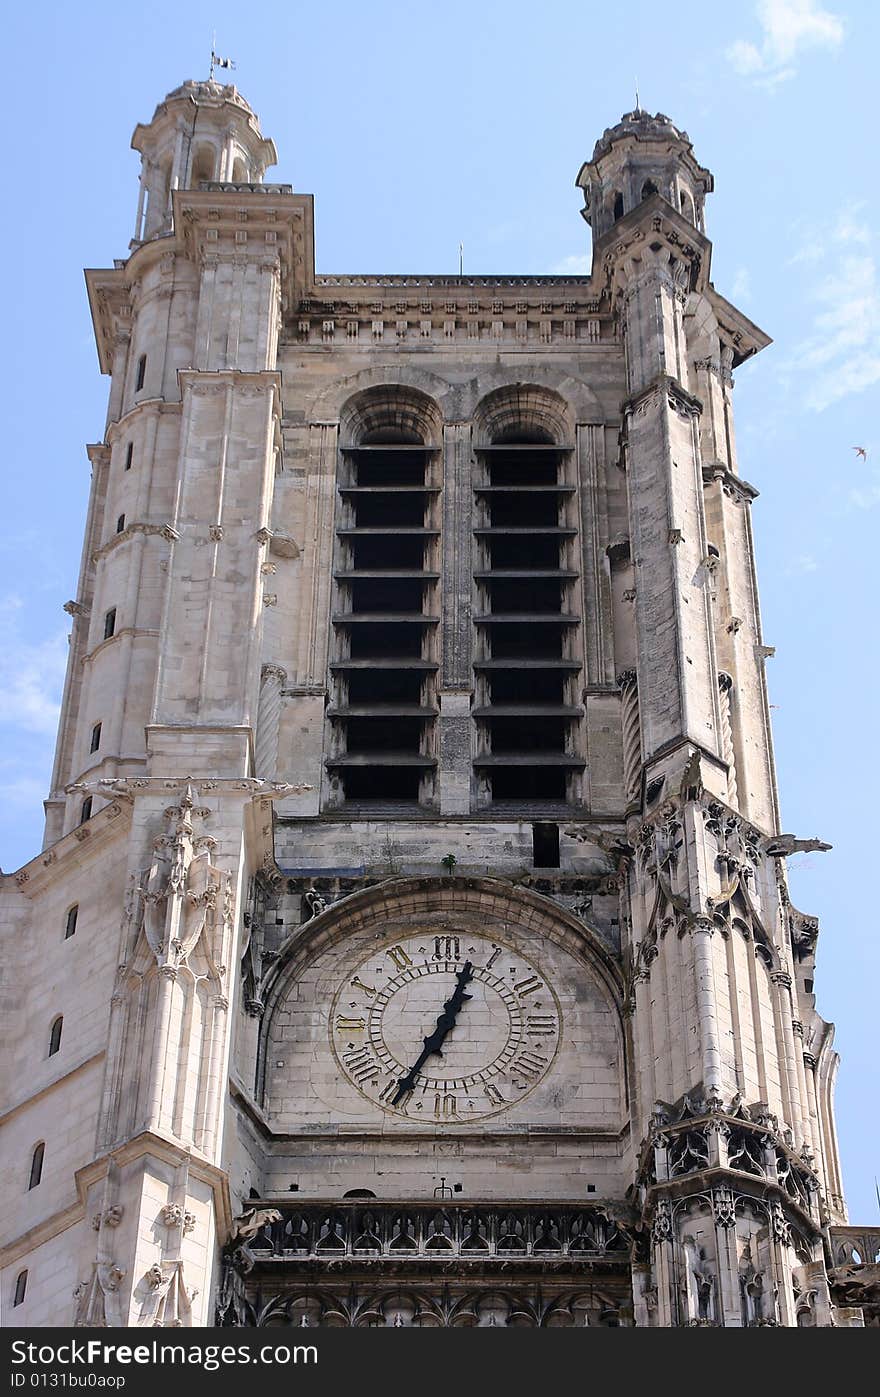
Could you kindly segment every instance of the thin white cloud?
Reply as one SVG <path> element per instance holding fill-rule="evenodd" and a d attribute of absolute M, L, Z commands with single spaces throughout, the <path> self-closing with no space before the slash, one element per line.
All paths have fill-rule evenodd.
<path fill-rule="evenodd" d="M 875 470 L 871 481 L 864 486 L 851 489 L 848 495 L 848 501 L 852 507 L 862 510 L 869 510 L 880 506 L 880 471 Z"/>
<path fill-rule="evenodd" d="M 731 287 L 731 296 L 735 302 L 748 302 L 751 297 L 751 281 L 749 269 L 740 266 L 735 275 Z"/>
<path fill-rule="evenodd" d="M 560 260 L 550 270 L 550 275 L 573 276 L 589 275 L 590 270 L 588 254 L 572 254 Z"/>
<path fill-rule="evenodd" d="M 810 554 L 801 554 L 792 560 L 788 567 L 785 570 L 785 575 L 801 575 L 817 571 L 819 565 L 814 555 Z"/>
<path fill-rule="evenodd" d="M 736 72 L 766 87 L 772 88 L 794 76 L 798 59 L 804 51 L 822 49 L 828 51 L 837 48 L 843 40 L 845 31 L 842 19 L 813 0 L 759 0 L 754 9 L 761 33 L 759 42 L 738 38 L 726 51 L 726 56 Z"/>
<path fill-rule="evenodd" d="M 56 731 L 68 651 L 67 630 L 62 628 L 45 640 L 35 643 L 28 641 L 21 633 L 20 616 L 22 609 L 22 600 L 13 594 L 0 599 L 0 722 L 14 742 L 16 733 L 26 733 L 54 739 Z"/>
<path fill-rule="evenodd" d="M 816 280 L 807 294 L 815 309 L 810 332 L 798 343 L 782 374 L 790 382 L 795 375 L 805 386 L 805 406 L 819 412 L 841 399 L 880 382 L 880 269 L 869 223 L 860 217 L 861 205 L 854 204 L 842 209 L 828 235 L 812 236 L 806 247 L 795 253 L 791 261 L 807 263 L 824 260 L 830 269 Z M 818 260 L 811 254 L 818 247 Z"/>

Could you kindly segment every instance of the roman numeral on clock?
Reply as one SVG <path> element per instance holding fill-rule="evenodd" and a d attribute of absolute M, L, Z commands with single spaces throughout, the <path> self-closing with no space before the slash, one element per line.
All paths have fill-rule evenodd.
<path fill-rule="evenodd" d="M 377 1099 L 384 1104 L 388 1105 L 392 1104 L 394 1098 L 397 1093 L 399 1084 L 397 1080 L 392 1078 L 386 1084 L 378 1095 Z M 406 1108 L 405 1100 L 403 1100 L 399 1103 L 399 1109 L 405 1112 Z"/>
<path fill-rule="evenodd" d="M 349 1073 L 358 1085 L 377 1076 L 380 1071 L 379 1067 L 368 1048 L 350 1048 L 341 1054 L 342 1059 Z"/>
<path fill-rule="evenodd" d="M 484 1086 L 485 1094 L 493 1105 L 505 1105 L 505 1099 L 503 1095 L 496 1085 L 489 1083 Z"/>
<path fill-rule="evenodd" d="M 511 1076 L 519 1076 L 529 1082 L 534 1082 L 541 1074 L 548 1065 L 548 1061 L 540 1052 L 527 1050 L 522 1052 L 512 1065 L 510 1069 Z"/>
<path fill-rule="evenodd" d="M 513 988 L 522 998 L 542 988 L 542 982 L 535 975 L 514 984 Z"/>
<path fill-rule="evenodd" d="M 554 1015 L 534 1014 L 529 1014 L 526 1021 L 526 1035 L 532 1037 L 540 1037 L 553 1036 L 556 1029 L 556 1020 Z"/>
<path fill-rule="evenodd" d="M 458 936 L 442 936 L 434 938 L 434 948 L 433 959 L 458 961 L 460 957 L 460 940 Z"/>
<path fill-rule="evenodd" d="M 365 1027 L 365 1020 L 362 1018 L 354 1018 L 337 1015 L 335 1027 L 339 1031 L 343 1031 L 362 1032 Z"/>
<path fill-rule="evenodd" d="M 386 953 L 398 970 L 402 970 L 412 964 L 411 958 L 401 946 L 397 945 L 387 949 Z"/>

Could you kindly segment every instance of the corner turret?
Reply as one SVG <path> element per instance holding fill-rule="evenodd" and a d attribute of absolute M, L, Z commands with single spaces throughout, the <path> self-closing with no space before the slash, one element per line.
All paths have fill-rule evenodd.
<path fill-rule="evenodd" d="M 130 143 L 142 156 L 138 206 L 133 242 L 139 243 L 169 232 L 172 227 L 172 192 L 177 189 L 197 188 L 204 183 L 261 184 L 266 169 L 278 161 L 275 144 L 262 136 L 256 114 L 234 86 L 208 81 L 188 80 L 165 97 L 148 125 L 137 124 Z"/>
<path fill-rule="evenodd" d="M 583 216 L 592 229 L 595 242 L 620 219 L 653 194 L 657 194 L 703 233 L 704 229 L 704 199 L 714 186 L 712 173 L 697 163 L 688 134 L 677 129 L 667 116 L 661 113 L 654 115 L 637 108 L 623 116 L 618 124 L 606 130 L 596 144 L 591 160 L 582 165 L 575 183 L 584 191 Z"/>

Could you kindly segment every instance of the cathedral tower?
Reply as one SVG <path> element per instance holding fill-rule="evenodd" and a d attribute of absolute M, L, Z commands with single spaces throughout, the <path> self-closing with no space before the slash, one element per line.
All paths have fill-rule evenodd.
<path fill-rule="evenodd" d="M 589 277 L 316 276 L 311 198 L 262 180 L 277 154 L 235 87 L 185 82 L 133 136 L 143 164 L 129 257 L 87 277 L 101 368 L 111 379 L 106 435 L 90 449 L 92 487 L 43 853 L 2 883 L 7 960 L 15 966 L 18 1020 L 6 1069 L 3 1295 L 16 1324 L 41 1325 L 859 1325 L 877 1306 L 857 1264 L 874 1234 L 847 1227 L 831 1104 L 836 1058 L 812 993 L 817 923 L 791 906 L 783 859 L 799 842 L 780 834 L 750 519 L 755 490 L 739 475 L 732 421 L 733 370 L 769 340 L 713 287 L 703 207 L 714 182 L 669 118 L 634 110 L 604 134 L 578 176 L 594 241 Z"/>

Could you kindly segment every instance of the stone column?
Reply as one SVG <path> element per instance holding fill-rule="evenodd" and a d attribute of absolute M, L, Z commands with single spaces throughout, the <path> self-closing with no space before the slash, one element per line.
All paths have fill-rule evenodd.
<path fill-rule="evenodd" d="M 738 797 L 736 763 L 731 714 L 731 702 L 732 680 L 731 675 L 719 671 L 718 678 L 720 699 L 722 754 L 728 765 L 727 790 L 728 802 L 734 809 L 738 809 Z"/>
<path fill-rule="evenodd" d="M 267 664 L 262 666 L 255 750 L 255 771 L 257 776 L 274 779 L 278 762 L 278 743 L 282 702 L 282 690 L 287 680 L 287 672 L 275 664 Z"/>

